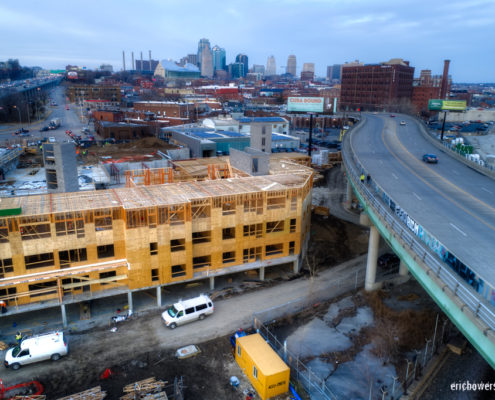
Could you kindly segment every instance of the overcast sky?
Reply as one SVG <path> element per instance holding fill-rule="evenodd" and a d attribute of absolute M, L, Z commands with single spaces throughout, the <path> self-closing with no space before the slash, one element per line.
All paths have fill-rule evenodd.
<path fill-rule="evenodd" d="M 208 38 L 212 46 L 216 44 L 226 49 L 229 64 L 239 52 L 249 56 L 249 64 L 266 64 L 268 56 L 274 54 L 278 73 L 283 73 L 288 54 L 296 54 L 298 74 L 304 62 L 314 62 L 317 76 L 326 76 L 326 65 L 340 64 L 358 59 L 367 64 L 398 58 L 408 59 L 418 75 L 421 69 L 431 69 L 434 74 L 442 74 L 443 59 L 451 59 L 450 73 L 455 82 L 495 82 L 495 45 L 495 0 L 397 0 L 393 1 L 379 0 L 141 0 L 32 0 L 12 1 L 0 0 L 0 61 L 16 57 L 23 65 L 32 66 L 37 65 L 47 68 L 64 68 L 68 64 L 94 68 L 103 63 L 111 63 L 116 71 L 122 69 L 122 50 L 126 50 L 126 67 L 130 67 L 132 50 L 137 60 L 142 50 L 144 59 L 148 59 L 148 50 L 152 51 L 152 59 L 179 59 L 189 53 L 196 53 L 199 38 Z"/>

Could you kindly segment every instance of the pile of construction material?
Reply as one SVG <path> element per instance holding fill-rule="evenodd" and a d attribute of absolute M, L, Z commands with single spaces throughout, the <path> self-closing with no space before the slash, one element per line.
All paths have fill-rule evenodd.
<path fill-rule="evenodd" d="M 74 394 L 61 398 L 57 399 L 60 400 L 99 400 L 104 399 L 106 396 L 106 392 L 101 390 L 101 389 L 100 385 L 96 387 L 92 388 L 85 391 Z"/>
<path fill-rule="evenodd" d="M 161 381 L 156 381 L 154 377 L 152 377 L 147 379 L 130 384 L 125 386 L 123 390 L 126 394 L 119 399 L 124 400 L 168 400 L 168 397 L 164 390 L 164 388 L 167 382 Z"/>

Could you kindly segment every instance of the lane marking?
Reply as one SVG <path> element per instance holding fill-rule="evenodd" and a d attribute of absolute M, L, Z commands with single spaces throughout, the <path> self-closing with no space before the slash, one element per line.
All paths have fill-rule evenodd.
<path fill-rule="evenodd" d="M 385 140 L 385 133 L 383 130 L 381 134 L 382 142 L 392 156 L 410 172 L 439 195 L 479 221 L 493 231 L 495 231 L 495 227 L 485 221 L 458 202 L 450 197 L 445 196 L 443 192 L 420 176 L 414 170 L 395 154 Z M 492 211 L 490 212 L 495 212 L 495 209 L 456 186 L 439 174 L 432 170 L 431 172 L 447 184 L 451 186 L 456 190 L 467 195 L 469 197 Z M 396 135 L 394 135 L 398 145 L 404 149 L 404 152 L 408 154 L 413 160 L 417 161 L 424 168 L 428 168 L 421 163 L 410 153 L 400 141 Z"/>
<path fill-rule="evenodd" d="M 392 176 L 397 180 L 399 179 L 398 176 L 393 173 L 392 172 Z"/>
<path fill-rule="evenodd" d="M 462 231 L 462 230 L 452 223 L 449 223 L 450 225 L 464 236 L 467 237 L 467 234 Z"/>
<path fill-rule="evenodd" d="M 491 194 L 492 194 L 494 193 L 489 190 L 483 187 L 481 187 L 481 189 Z"/>
<path fill-rule="evenodd" d="M 422 200 L 420 196 L 419 196 L 414 192 L 412 192 L 415 197 L 419 200 Z"/>

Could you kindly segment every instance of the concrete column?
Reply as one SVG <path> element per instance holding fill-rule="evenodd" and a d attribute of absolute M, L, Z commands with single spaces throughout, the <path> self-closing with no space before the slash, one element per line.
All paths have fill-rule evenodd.
<path fill-rule="evenodd" d="M 162 305 L 161 287 L 162 286 L 159 286 L 156 288 L 157 302 L 157 306 L 160 308 Z"/>
<path fill-rule="evenodd" d="M 66 311 L 65 304 L 61 304 L 61 310 L 63 326 L 65 328 L 67 328 L 68 325 Z"/>
<path fill-rule="evenodd" d="M 399 275 L 402 276 L 407 276 L 409 272 L 407 267 L 405 263 L 401 260 L 400 262 L 399 269 Z"/>
<path fill-rule="evenodd" d="M 352 185 L 351 184 L 349 178 L 347 179 L 346 190 L 346 197 L 345 205 L 348 210 L 351 206 L 353 195 Z"/>
<path fill-rule="evenodd" d="M 215 286 L 215 279 L 214 277 L 210 277 L 209 280 L 210 286 L 210 290 L 214 290 Z"/>
<path fill-rule="evenodd" d="M 379 240 L 380 236 L 378 231 L 375 226 L 371 226 L 370 231 L 368 251 L 365 284 L 365 291 L 372 291 L 380 288 L 381 285 L 376 283 L 376 279 L 377 261 L 379 246 Z"/>
<path fill-rule="evenodd" d="M 259 279 L 262 281 L 266 280 L 265 279 L 265 267 L 260 267 L 259 272 Z"/>
<path fill-rule="evenodd" d="M 299 258 L 296 258 L 293 263 L 293 272 L 296 274 L 300 272 L 299 262 Z"/>
<path fill-rule="evenodd" d="M 129 312 L 133 312 L 133 304 L 132 293 L 130 290 L 128 293 L 128 305 L 129 309 L 128 307 Z"/>

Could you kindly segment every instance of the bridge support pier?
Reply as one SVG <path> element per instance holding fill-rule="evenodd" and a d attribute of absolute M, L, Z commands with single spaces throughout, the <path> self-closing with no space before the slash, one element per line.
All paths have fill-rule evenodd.
<path fill-rule="evenodd" d="M 377 261 L 379 248 L 380 234 L 375 226 L 371 225 L 370 228 L 370 232 L 368 250 L 367 263 L 365 283 L 365 291 L 372 291 L 381 288 L 381 282 L 376 282 Z"/>
<path fill-rule="evenodd" d="M 352 186 L 350 182 L 350 180 L 347 176 L 346 192 L 345 203 L 345 207 L 348 209 L 350 209 L 352 202 L 353 195 L 353 191 Z"/>

